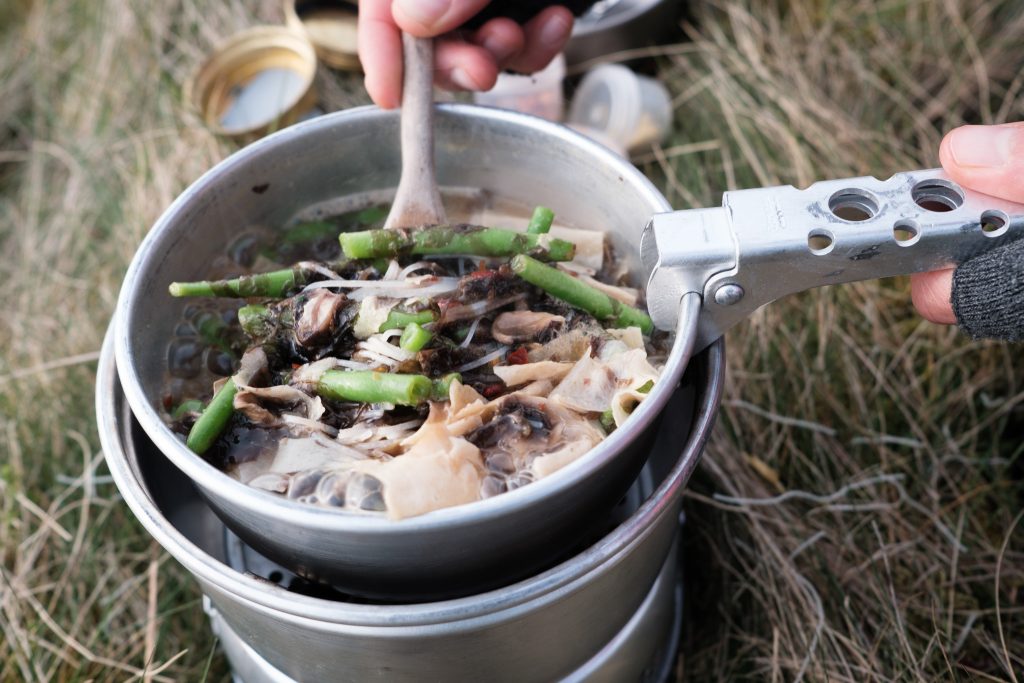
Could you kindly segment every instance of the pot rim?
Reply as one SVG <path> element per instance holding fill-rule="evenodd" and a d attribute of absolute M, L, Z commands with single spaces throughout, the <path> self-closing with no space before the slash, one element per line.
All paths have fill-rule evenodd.
<path fill-rule="evenodd" d="M 630 440 L 647 428 L 656 419 L 675 390 L 691 349 L 696 326 L 675 337 L 661 379 L 624 425 L 580 458 L 550 475 L 521 488 L 493 497 L 398 520 L 350 513 L 300 503 L 243 484 L 197 456 L 167 426 L 155 408 L 155 402 L 146 396 L 134 364 L 130 335 L 132 314 L 145 305 L 137 300 L 138 284 L 143 281 L 149 266 L 161 258 L 154 245 L 199 191 L 268 149 L 298 137 L 344 125 L 345 121 L 363 118 L 396 118 L 399 114 L 368 106 L 328 114 L 287 128 L 243 148 L 211 168 L 183 192 L 159 218 L 140 245 L 128 269 L 119 295 L 114 319 L 116 360 L 122 388 L 137 420 L 157 448 L 204 491 L 235 506 L 251 509 L 293 520 L 300 527 L 329 533 L 343 528 L 346 534 L 384 535 L 436 531 L 463 525 L 470 518 L 481 523 L 523 509 L 575 486 L 588 470 L 597 469 L 620 453 Z M 624 183 L 629 181 L 654 210 L 671 211 L 666 199 L 639 170 L 622 157 L 569 128 L 532 116 L 505 110 L 461 104 L 447 104 L 438 106 L 438 116 L 481 118 L 525 127 L 583 149 L 597 162 L 615 167 Z"/>
<path fill-rule="evenodd" d="M 676 464 L 654 491 L 627 520 L 580 554 L 548 570 L 511 585 L 475 595 L 440 602 L 403 605 L 372 605 L 345 603 L 295 594 L 280 586 L 239 573 L 194 544 L 165 518 L 130 464 L 123 443 L 124 429 L 123 416 L 130 411 L 121 390 L 113 347 L 113 322 L 105 340 L 97 371 L 96 411 L 101 443 L 111 475 L 128 506 L 151 535 L 197 579 L 231 595 L 234 600 L 254 610 L 274 613 L 276 618 L 298 624 L 315 623 L 335 631 L 353 632 L 379 628 L 396 637 L 410 634 L 417 627 L 442 623 L 452 627 L 469 628 L 499 611 L 505 620 L 542 606 L 578 589 L 591 573 L 607 571 L 625 557 L 652 532 L 661 517 L 676 511 L 675 500 L 695 467 L 712 430 L 721 397 L 725 372 L 724 340 L 719 340 L 700 355 L 707 371 L 698 396 L 692 430 Z"/>

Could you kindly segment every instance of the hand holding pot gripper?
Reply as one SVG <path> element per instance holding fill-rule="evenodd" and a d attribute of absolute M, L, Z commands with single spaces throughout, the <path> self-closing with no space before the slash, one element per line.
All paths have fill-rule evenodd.
<path fill-rule="evenodd" d="M 697 326 L 696 350 L 702 350 L 760 307 L 786 295 L 816 287 L 954 267 L 1024 236 L 1024 205 L 971 190 L 952 180 L 941 168 L 898 173 L 885 181 L 870 177 L 823 181 L 803 190 L 785 186 L 724 192 L 722 207 L 679 211 L 655 215 L 644 230 L 641 245 L 642 261 L 651 273 L 647 288 L 650 313 L 657 327 L 671 330 L 680 325 L 680 309 L 699 307 L 699 315 L 691 315 L 683 324 Z"/>

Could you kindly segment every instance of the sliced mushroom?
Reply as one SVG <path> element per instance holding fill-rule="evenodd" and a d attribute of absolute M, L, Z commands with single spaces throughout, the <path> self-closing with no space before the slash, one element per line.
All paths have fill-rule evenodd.
<path fill-rule="evenodd" d="M 492 481 L 482 481 L 481 496 L 493 495 L 495 487 L 500 490 L 515 488 L 529 479 L 546 476 L 585 453 L 603 439 L 603 432 L 582 416 L 542 397 L 527 395 L 522 392 L 515 392 L 489 403 L 485 423 L 464 437 L 481 450 L 488 476 Z"/>
<path fill-rule="evenodd" d="M 561 316 L 543 312 L 536 312 L 528 311 L 511 311 L 500 314 L 492 324 L 491 333 L 494 339 L 504 344 L 520 343 L 537 339 L 545 333 L 556 331 L 564 325 L 566 319 Z"/>
<path fill-rule="evenodd" d="M 325 411 L 320 398 L 310 396 L 294 387 L 286 385 L 279 385 L 271 387 L 254 387 L 244 384 L 238 384 L 238 390 L 233 401 L 233 407 L 254 423 L 271 428 L 281 424 L 280 416 L 283 411 L 293 411 L 309 420 L 318 421 Z"/>
<path fill-rule="evenodd" d="M 342 294 L 332 293 L 325 289 L 318 289 L 313 291 L 303 306 L 301 315 L 296 324 L 294 330 L 296 342 L 303 347 L 311 347 L 331 338 L 335 331 L 338 319 L 338 314 L 347 302 L 347 298 Z"/>

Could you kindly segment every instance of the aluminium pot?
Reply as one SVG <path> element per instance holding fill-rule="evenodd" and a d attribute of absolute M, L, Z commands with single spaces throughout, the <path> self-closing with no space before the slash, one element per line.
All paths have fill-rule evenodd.
<path fill-rule="evenodd" d="M 650 631 L 646 650 L 641 639 L 618 660 L 601 663 L 601 653 L 626 633 L 656 587 L 677 534 L 682 490 L 708 438 L 718 406 L 724 375 L 723 347 L 720 341 L 694 359 L 668 407 L 677 418 L 663 422 L 642 478 L 649 496 L 631 496 L 634 511 L 586 549 L 551 569 L 501 589 L 453 600 L 422 604 L 363 604 L 302 594 L 286 589 L 280 577 L 251 561 L 238 563 L 221 525 L 185 475 L 168 462 L 136 421 L 121 391 L 109 334 L 98 367 L 96 408 L 100 436 L 110 472 L 127 504 L 154 538 L 195 577 L 221 622 L 242 644 L 278 671 L 298 681 L 424 680 L 545 682 L 561 679 L 611 681 L 635 680 L 636 665 L 646 663 L 661 642 Z M 228 562 L 249 569 L 252 573 L 235 570 Z"/>
<path fill-rule="evenodd" d="M 544 479 L 499 496 L 398 521 L 306 505 L 241 484 L 191 452 L 165 424 L 157 406 L 166 367 L 164 349 L 186 302 L 167 294 L 170 281 L 203 279 L 212 261 L 241 230 L 253 224 L 282 225 L 299 212 L 328 200 L 394 188 L 400 171 L 399 114 L 368 107 L 328 115 L 287 128 L 232 155 L 196 181 L 165 212 L 142 243 L 127 272 L 116 309 L 114 340 L 120 380 L 134 416 L 161 452 L 192 479 L 223 521 L 248 544 L 290 569 L 365 596 L 417 600 L 467 595 L 503 585 L 556 563 L 590 524 L 608 512 L 632 483 L 648 455 L 663 411 L 678 384 L 693 349 L 696 307 L 685 309 L 660 380 L 626 423 L 584 456 Z M 435 124 L 437 175 L 441 186 L 478 188 L 525 205 L 546 204 L 569 225 L 604 229 L 638 284 L 647 280 L 638 252 L 642 232 L 651 215 L 671 209 L 662 194 L 628 161 L 567 128 L 518 113 L 462 105 L 439 106 Z"/>

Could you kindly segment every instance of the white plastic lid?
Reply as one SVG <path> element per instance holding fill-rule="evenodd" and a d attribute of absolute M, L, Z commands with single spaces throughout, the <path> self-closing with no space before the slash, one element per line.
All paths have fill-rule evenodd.
<path fill-rule="evenodd" d="M 619 148 L 630 150 L 649 145 L 664 138 L 671 126 L 672 118 L 671 99 L 665 87 L 657 80 L 638 75 L 622 65 L 606 64 L 597 67 L 589 72 L 580 84 L 571 105 L 568 122 L 601 132 L 618 143 Z"/>

